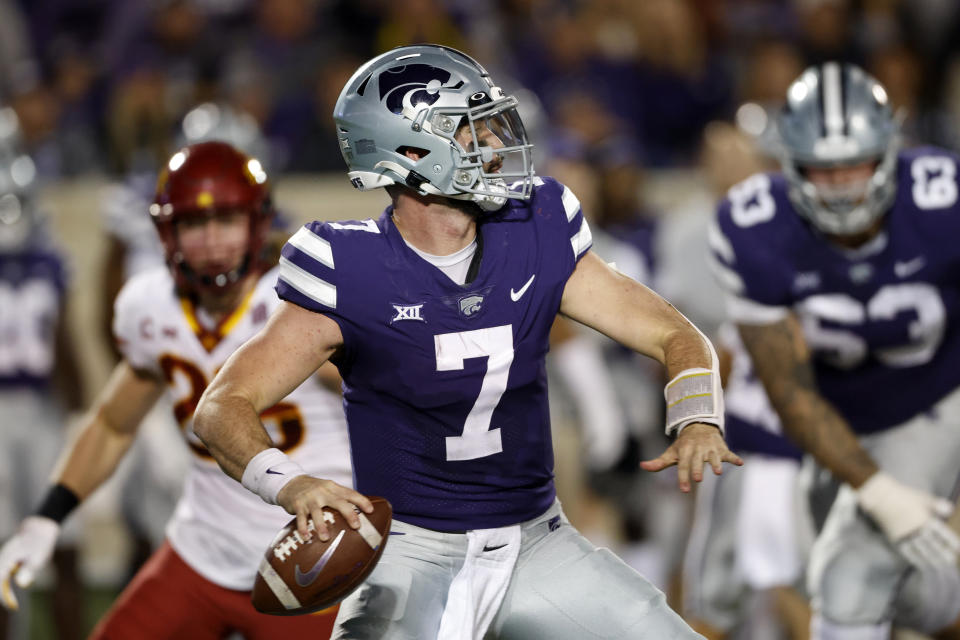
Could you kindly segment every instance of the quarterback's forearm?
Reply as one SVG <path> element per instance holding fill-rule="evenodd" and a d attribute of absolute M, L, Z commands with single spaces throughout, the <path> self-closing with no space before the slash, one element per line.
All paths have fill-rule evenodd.
<path fill-rule="evenodd" d="M 846 421 L 817 390 L 809 352 L 798 323 L 793 315 L 784 320 L 770 325 L 739 325 L 740 335 L 751 356 L 757 375 L 763 383 L 772 404 L 780 417 L 786 435 L 841 480 L 857 488 L 879 468 L 863 447 Z"/>
<path fill-rule="evenodd" d="M 227 474 L 240 481 L 248 463 L 257 454 L 274 446 L 259 419 L 259 413 L 278 402 L 316 372 L 335 350 L 340 341 L 338 324 L 327 318 L 284 301 L 274 313 L 264 328 L 232 354 L 203 394 L 194 415 L 194 431 Z"/>
<path fill-rule="evenodd" d="M 695 368 L 713 369 L 718 366 L 718 362 L 715 358 L 709 340 L 687 320 L 677 312 L 677 318 L 672 320 L 675 325 L 674 329 L 664 336 L 663 345 L 664 359 L 663 363 L 666 367 L 669 379 L 685 370 Z"/>

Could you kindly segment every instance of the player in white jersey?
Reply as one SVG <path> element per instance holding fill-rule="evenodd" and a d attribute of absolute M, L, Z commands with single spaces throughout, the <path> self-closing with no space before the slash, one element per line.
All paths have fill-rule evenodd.
<path fill-rule="evenodd" d="M 119 488 L 119 507 L 133 545 L 129 566 L 131 576 L 163 541 L 165 524 L 171 516 L 183 489 L 183 482 L 190 459 L 189 454 L 182 446 L 169 403 L 164 399 L 156 404 L 141 424 L 136 442 L 121 468 L 114 476 L 110 484 Z M 143 158 L 119 181 L 106 187 L 102 201 L 104 231 L 106 235 L 106 251 L 102 261 L 101 282 L 101 325 L 108 347 L 118 360 L 121 356 L 113 336 L 114 304 L 123 284 L 136 274 L 163 266 L 165 262 L 163 246 L 148 212 L 156 183 L 156 162 Z M 254 118 L 249 114 L 225 104 L 207 102 L 194 107 L 183 118 L 174 148 L 211 140 L 220 140 L 263 162 L 269 171 L 268 146 Z M 279 211 L 274 217 L 273 229 L 283 228 L 282 215 Z"/>
<path fill-rule="evenodd" d="M 192 433 L 192 415 L 202 392 L 229 355 L 263 326 L 278 301 L 273 291 L 275 271 L 265 271 L 260 256 L 272 216 L 267 177 L 258 161 L 221 142 L 207 142 L 186 147 L 175 154 L 159 178 L 152 214 L 163 242 L 170 269 L 153 269 L 134 278 L 122 289 L 117 301 L 114 330 L 123 358 L 89 415 L 38 515 L 25 519 L 18 533 L 0 551 L 0 574 L 7 597 L 14 598 L 8 582 L 15 575 L 20 586 L 27 586 L 38 568 L 47 560 L 59 531 L 59 522 L 113 472 L 133 441 L 140 420 L 165 391 L 172 398 L 174 414 L 194 455 L 185 489 L 167 529 L 167 540 L 144 566 L 92 634 L 97 638 L 222 638 L 236 631 L 248 638 L 268 638 L 296 632 L 313 638 L 329 636 L 334 613 L 280 619 L 257 613 L 248 601 L 260 556 L 289 517 L 282 508 L 266 504 L 223 473 Z M 340 399 L 314 376 L 260 415 L 276 447 L 315 471 L 330 474 L 342 483 L 351 484 L 348 444 Z"/>
<path fill-rule="evenodd" d="M 183 481 L 190 461 L 189 452 L 183 448 L 169 402 L 165 398 L 157 403 L 141 424 L 135 444 L 109 485 L 118 488 L 119 508 L 133 545 L 129 564 L 131 576 L 163 541 L 165 524 L 171 516 L 183 489 Z M 102 261 L 101 282 L 101 326 L 106 344 L 118 361 L 122 356 L 115 343 L 113 331 L 114 304 L 123 284 L 135 275 L 165 265 L 164 249 L 148 211 L 156 187 L 157 162 L 145 157 L 134 165 L 123 179 L 106 187 L 102 198 L 103 228 L 106 235 L 106 251 Z M 269 170 L 270 164 L 264 156 L 268 145 L 253 117 L 228 105 L 207 102 L 196 106 L 184 115 L 173 149 L 178 149 L 191 144 L 212 140 L 220 140 L 261 161 Z M 282 213 L 276 212 L 272 228 L 282 227 Z"/>

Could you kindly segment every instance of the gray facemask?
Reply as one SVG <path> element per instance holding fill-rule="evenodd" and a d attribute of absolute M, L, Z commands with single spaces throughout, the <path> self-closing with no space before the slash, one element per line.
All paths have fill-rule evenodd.
<path fill-rule="evenodd" d="M 899 124 L 892 112 L 886 92 L 877 81 L 855 65 L 830 62 L 806 70 L 788 89 L 787 101 L 780 114 L 778 124 L 783 172 L 790 185 L 789 196 L 798 213 L 822 232 L 835 235 L 849 235 L 864 231 L 886 213 L 894 198 L 896 189 L 896 160 L 899 147 Z M 825 168 L 856 165 L 869 162 L 877 163 L 872 176 L 865 183 L 826 187 L 819 187 L 806 178 L 805 169 L 812 167 Z"/>

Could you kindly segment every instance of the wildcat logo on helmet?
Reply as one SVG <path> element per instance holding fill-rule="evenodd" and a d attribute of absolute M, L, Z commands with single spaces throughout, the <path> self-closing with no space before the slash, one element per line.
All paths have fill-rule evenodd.
<path fill-rule="evenodd" d="M 399 184 L 425 195 L 434 195 L 474 202 L 484 211 L 498 211 L 510 199 L 528 200 L 532 192 L 534 175 L 532 148 L 517 110 L 518 100 L 496 87 L 484 68 L 464 53 L 445 47 L 419 45 L 386 52 L 361 67 L 344 87 L 333 110 L 341 151 L 348 168 L 348 176 L 356 188 L 364 191 Z M 413 158 L 402 150 L 413 148 L 423 152 Z M 495 146 L 497 161 L 492 158 Z"/>
<path fill-rule="evenodd" d="M 431 65 L 421 64 L 410 64 L 389 69 L 380 78 L 380 97 L 385 103 L 388 109 L 394 113 L 398 114 L 402 113 L 404 108 L 433 105 L 439 98 L 440 87 L 449 80 L 451 74 L 447 71 Z"/>

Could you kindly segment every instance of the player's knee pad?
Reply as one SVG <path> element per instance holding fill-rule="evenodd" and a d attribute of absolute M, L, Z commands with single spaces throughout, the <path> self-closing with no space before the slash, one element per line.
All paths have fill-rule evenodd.
<path fill-rule="evenodd" d="M 811 640 L 890 640 L 891 626 L 890 622 L 875 624 L 858 624 L 850 625 L 837 623 L 823 617 L 819 612 L 815 612 L 811 620 Z"/>
<path fill-rule="evenodd" d="M 895 619 L 898 625 L 926 633 L 932 634 L 950 626 L 960 617 L 960 568 L 953 566 L 938 570 L 923 571 L 913 570 L 906 578 L 898 599 Z"/>

